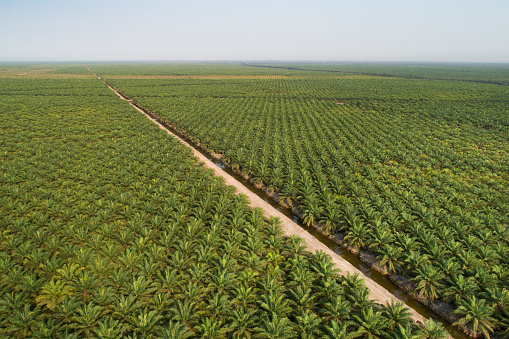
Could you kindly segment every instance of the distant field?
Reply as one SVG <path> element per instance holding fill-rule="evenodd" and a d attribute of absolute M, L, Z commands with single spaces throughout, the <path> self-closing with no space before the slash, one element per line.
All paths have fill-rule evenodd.
<path fill-rule="evenodd" d="M 508 90 L 509 68 L 505 66 L 348 65 L 292 64 L 259 64 L 254 66 L 226 65 L 153 66 L 127 65 L 110 68 L 102 65 L 91 66 L 126 95 L 175 126 L 197 143 L 214 153 L 224 154 L 222 160 L 236 170 L 278 194 L 286 204 L 298 207 L 306 223 L 321 227 L 326 233 L 342 235 L 354 251 L 367 251 L 373 254 L 381 267 L 390 273 L 404 276 L 414 283 L 415 292 L 424 300 L 450 303 L 460 319 L 465 309 L 482 308 L 494 327 L 503 328 L 508 321 L 509 293 L 509 101 Z M 251 78 L 272 73 L 280 78 Z"/>

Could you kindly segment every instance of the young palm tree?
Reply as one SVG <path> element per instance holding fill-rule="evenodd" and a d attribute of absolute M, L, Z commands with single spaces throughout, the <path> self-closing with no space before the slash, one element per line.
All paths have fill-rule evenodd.
<path fill-rule="evenodd" d="M 429 264 L 427 264 L 415 270 L 417 276 L 411 280 L 418 283 L 416 290 L 421 298 L 422 297 L 432 300 L 436 300 L 439 296 L 440 290 L 442 287 L 442 283 L 441 281 L 443 277 L 441 273 L 433 266 Z"/>
<path fill-rule="evenodd" d="M 105 310 L 91 302 L 86 305 L 84 305 L 77 310 L 77 314 L 72 318 L 72 322 L 71 327 L 76 329 L 78 335 L 86 336 L 87 338 L 91 337 L 97 332 L 100 318 L 104 314 Z"/>
<path fill-rule="evenodd" d="M 258 319 L 255 315 L 255 308 L 246 308 L 241 306 L 237 309 L 231 309 L 229 318 L 230 320 L 229 330 L 229 334 L 234 338 L 251 338 L 254 326 Z"/>
<path fill-rule="evenodd" d="M 470 277 L 466 278 L 461 274 L 457 276 L 452 276 L 449 280 L 448 287 L 444 289 L 443 296 L 444 301 L 449 302 L 454 301 L 457 305 L 463 300 L 468 297 L 477 294 L 477 291 L 479 291 L 479 288 L 475 281 L 475 277 Z"/>
<path fill-rule="evenodd" d="M 395 302 L 394 299 L 391 299 L 391 303 L 386 302 L 388 303 L 382 307 L 382 312 L 384 316 L 388 321 L 388 324 L 391 331 L 395 331 L 396 327 L 401 327 L 405 328 L 412 323 L 412 315 L 409 310 L 404 303 L 400 302 Z"/>
<path fill-rule="evenodd" d="M 450 338 L 450 336 L 441 323 L 437 322 L 436 323 L 433 319 L 429 319 L 424 321 L 424 326 L 419 328 L 415 336 L 416 339 L 441 339 Z"/>
<path fill-rule="evenodd" d="M 346 320 L 350 319 L 351 315 L 351 306 L 350 301 L 346 300 L 342 300 L 341 296 L 337 296 L 329 302 L 325 304 L 323 308 L 320 309 L 321 314 L 327 319 L 341 323 Z"/>
<path fill-rule="evenodd" d="M 352 325 L 355 323 L 346 321 L 339 323 L 335 320 L 331 321 L 331 326 L 326 325 L 325 328 L 328 334 L 323 338 L 334 339 L 352 339 L 360 337 L 363 334 L 352 330 Z"/>
<path fill-rule="evenodd" d="M 193 336 L 194 333 L 187 327 L 179 322 L 171 321 L 166 325 L 159 325 L 157 329 L 158 335 L 160 338 L 167 339 L 186 339 Z"/>
<path fill-rule="evenodd" d="M 163 317 L 155 310 L 149 311 L 147 307 L 142 310 L 139 310 L 137 315 L 132 317 L 132 322 L 134 326 L 133 326 L 135 333 L 139 333 L 142 338 L 155 338 L 155 333 L 154 329 L 156 328 L 158 323 Z"/>
<path fill-rule="evenodd" d="M 4 320 L 7 324 L 2 324 L 5 329 L 6 333 L 14 337 L 21 338 L 26 338 L 31 337 L 35 330 L 37 329 L 38 325 L 37 325 L 39 318 L 41 312 L 39 307 L 32 309 L 31 304 L 25 304 L 23 308 L 17 309 Z"/>
<path fill-rule="evenodd" d="M 107 317 L 107 318 L 99 323 L 99 328 L 96 332 L 97 337 L 101 339 L 111 339 L 118 338 L 122 336 L 126 329 L 125 325 L 121 324 L 119 320 L 115 320 L 111 317 Z"/>
<path fill-rule="evenodd" d="M 470 296 L 462 300 L 458 308 L 453 312 L 461 318 L 452 325 L 467 325 L 471 329 L 470 333 L 474 335 L 480 332 L 487 338 L 489 338 L 489 332 L 493 332 L 493 328 L 496 322 L 496 320 L 492 317 L 494 310 L 491 306 L 485 305 L 486 300 L 482 299 L 478 299 L 474 296 Z"/>
<path fill-rule="evenodd" d="M 60 280 L 52 280 L 47 284 L 43 286 L 41 290 L 41 294 L 36 298 L 36 301 L 39 306 L 45 306 L 52 311 L 55 307 L 59 304 L 67 297 L 71 297 L 73 293 L 73 289 Z"/>
<path fill-rule="evenodd" d="M 288 318 L 284 317 L 278 317 L 277 315 L 273 314 L 270 320 L 266 319 L 262 320 L 262 324 L 258 327 L 254 328 L 256 333 L 259 338 L 280 339 L 293 338 L 294 336 L 293 325 L 292 327 L 291 323 Z"/>
<path fill-rule="evenodd" d="M 203 323 L 199 325 L 196 329 L 200 334 L 200 338 L 213 339 L 224 338 L 225 333 L 227 332 L 227 328 L 224 326 L 223 322 L 214 317 L 205 318 Z"/>
<path fill-rule="evenodd" d="M 354 318 L 358 324 L 357 333 L 362 334 L 364 338 L 375 338 L 384 337 L 388 336 L 388 332 L 389 328 L 387 319 L 384 318 L 382 312 L 380 311 L 375 312 L 372 306 L 361 310 L 361 316 L 354 314 Z"/>
<path fill-rule="evenodd" d="M 315 338 L 319 336 L 321 332 L 320 330 L 321 320 L 317 315 L 309 310 L 304 311 L 306 312 L 302 312 L 296 316 L 297 324 L 295 328 L 296 331 L 302 339 L 311 339 Z"/>
<path fill-rule="evenodd" d="M 402 255 L 402 248 L 389 244 L 385 244 L 381 249 L 382 254 L 376 257 L 377 260 L 380 260 L 379 265 L 382 267 L 386 266 L 389 273 L 398 273 L 399 269 L 401 268 L 403 263 L 401 259 Z"/>
<path fill-rule="evenodd" d="M 367 243 L 367 239 L 369 231 L 366 225 L 359 219 L 355 219 L 355 221 L 351 227 L 346 233 L 344 240 L 348 241 L 348 244 L 353 248 L 358 251 L 363 249 Z"/>

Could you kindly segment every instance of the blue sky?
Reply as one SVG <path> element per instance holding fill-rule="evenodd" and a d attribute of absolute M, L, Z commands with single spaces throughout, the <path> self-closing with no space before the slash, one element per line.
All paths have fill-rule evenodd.
<path fill-rule="evenodd" d="M 198 0 L 176 1 L 148 0 L 141 1 L 123 0 L 65 0 L 0 0 L 0 61 L 126 60 L 324 60 L 347 61 L 447 61 L 470 62 L 509 62 L 509 0 L 416 0 L 286 1 Z"/>

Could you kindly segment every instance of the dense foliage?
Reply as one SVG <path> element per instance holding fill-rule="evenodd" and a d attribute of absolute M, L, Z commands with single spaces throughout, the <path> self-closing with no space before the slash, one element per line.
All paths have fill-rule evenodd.
<path fill-rule="evenodd" d="M 507 86 L 483 83 L 484 79 L 506 80 L 507 68 L 503 68 L 498 79 L 492 68 L 483 74 L 479 67 L 469 71 L 468 79 L 476 81 L 464 81 L 465 67 L 455 73 L 454 66 L 443 70 L 449 80 L 401 79 L 396 71 L 393 77 L 368 76 L 366 69 L 347 66 L 345 70 L 359 75 L 330 76 L 333 72 L 316 71 L 314 77 L 289 76 L 283 79 L 129 79 L 110 78 L 111 82 L 129 97 L 168 121 L 211 152 L 224 154 L 223 161 L 277 193 L 288 205 L 297 205 L 308 225 L 317 223 L 329 234 L 341 233 L 355 250 L 372 252 L 389 272 L 406 276 L 414 283 L 416 294 L 429 301 L 439 300 L 453 304 L 460 323 L 481 322 L 479 330 L 503 329 L 508 322 L 509 302 L 509 111 Z M 317 65 L 288 65 L 276 70 L 298 73 L 298 68 L 310 70 Z M 392 65 L 377 71 L 382 74 L 398 68 Z M 423 77 L 423 68 L 418 68 L 413 77 Z M 438 77 L 435 69 L 426 78 Z M 398 72 L 406 74 L 412 70 L 408 67 Z"/>
<path fill-rule="evenodd" d="M 414 334 L 419 338 L 443 337 L 445 331 L 431 321 L 423 329 L 411 324 L 409 311 L 400 304 L 381 306 L 368 299 L 368 290 L 357 276 L 340 276 L 327 255 L 307 253 L 298 238 L 283 238 L 277 220 L 265 220 L 260 210 L 249 208 L 243 196 L 237 196 L 217 177 L 197 164 L 190 151 L 163 132 L 111 92 L 100 80 L 0 79 L 0 258 L 0 338 L 66 338 L 87 337 L 110 338 L 220 338 L 224 337 L 303 338 L 403 337 Z"/>

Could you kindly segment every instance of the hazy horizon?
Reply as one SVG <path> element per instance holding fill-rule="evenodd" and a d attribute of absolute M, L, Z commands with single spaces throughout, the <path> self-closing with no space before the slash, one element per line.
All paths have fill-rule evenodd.
<path fill-rule="evenodd" d="M 61 0 L 38 1 L 34 0 L 3 0 L 0 5 L 4 17 L 0 24 L 1 62 L 107 62 L 239 62 L 243 61 L 344 62 L 491 63 L 509 63 L 509 46 L 506 42 L 509 23 L 505 16 L 509 11 L 509 2 L 496 0 L 481 2 L 473 0 L 435 1 L 373 0 L 345 1 L 249 1 L 220 0 L 209 2 L 203 0 L 175 1 L 147 0 L 143 2 L 128 0 L 113 0 L 106 3 L 97 0 L 68 2 Z"/>

